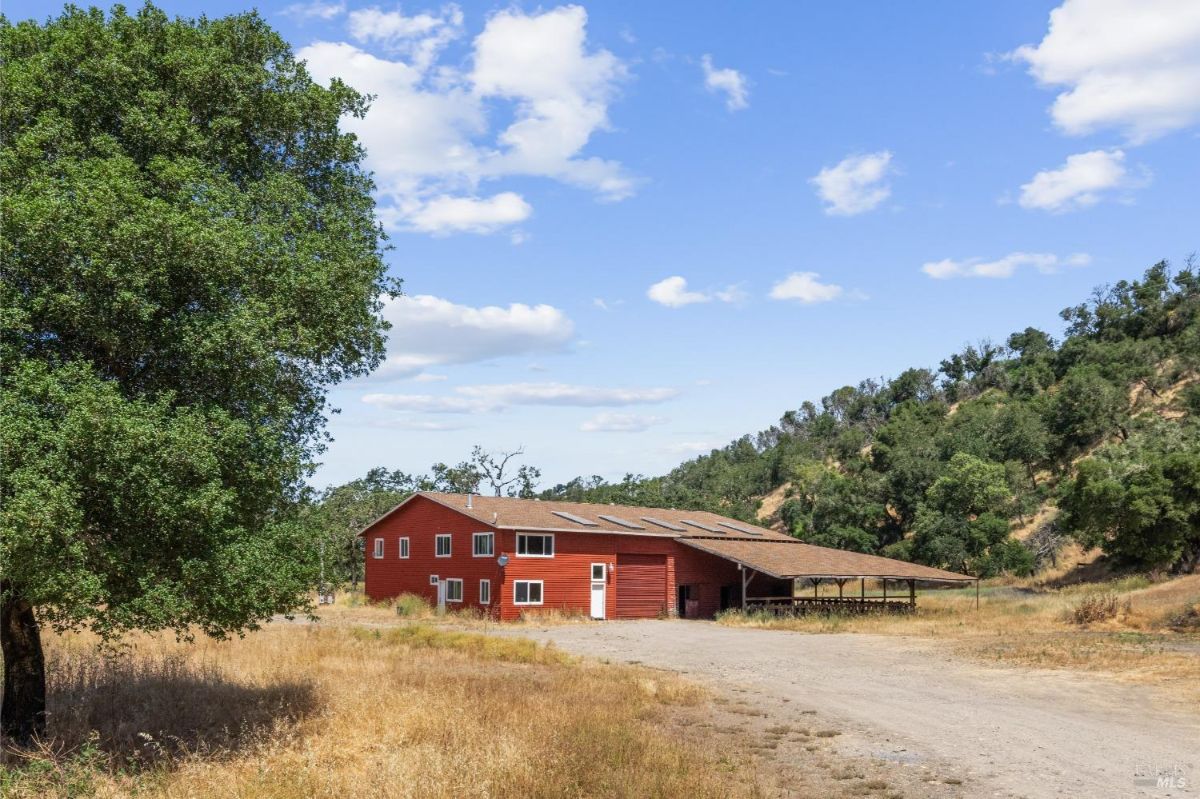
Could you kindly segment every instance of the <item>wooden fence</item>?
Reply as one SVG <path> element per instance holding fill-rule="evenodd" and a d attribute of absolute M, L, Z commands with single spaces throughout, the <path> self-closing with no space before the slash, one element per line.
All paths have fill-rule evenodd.
<path fill-rule="evenodd" d="M 877 613 L 910 613 L 915 611 L 915 600 L 910 598 L 898 599 L 878 597 L 748 597 L 745 601 L 745 612 L 750 613 L 764 613 L 777 616 L 790 616 L 814 613 L 843 613 L 854 614 Z"/>

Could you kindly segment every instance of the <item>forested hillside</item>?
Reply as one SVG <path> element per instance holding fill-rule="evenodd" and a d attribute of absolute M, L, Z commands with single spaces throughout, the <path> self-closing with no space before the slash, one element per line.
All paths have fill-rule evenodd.
<path fill-rule="evenodd" d="M 783 495 L 770 519 L 807 542 L 904 558 L 984 576 L 1007 572 L 1026 575 L 1068 535 L 1086 546 L 1101 545 L 1115 563 L 1149 569 L 1196 570 L 1200 558 L 1200 276 L 1192 261 L 1174 274 L 1166 262 L 1151 267 L 1141 279 L 1098 288 L 1088 300 L 1061 312 L 1065 327 L 1060 339 L 1032 327 L 1012 334 L 1002 345 L 984 341 L 947 356 L 935 370 L 921 366 L 906 369 L 890 380 L 866 379 L 785 413 L 777 425 L 685 463 L 661 477 L 628 476 L 619 483 L 581 477 L 543 492 L 546 498 L 709 509 L 748 519 L 758 517 L 764 495 Z"/>

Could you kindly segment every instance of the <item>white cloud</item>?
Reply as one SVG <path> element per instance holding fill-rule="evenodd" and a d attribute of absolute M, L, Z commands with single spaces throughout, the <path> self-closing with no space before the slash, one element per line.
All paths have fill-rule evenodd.
<path fill-rule="evenodd" d="M 448 379 L 447 375 L 422 372 L 422 373 L 415 375 L 413 379 L 416 382 L 428 383 L 433 382 L 441 382 Z"/>
<path fill-rule="evenodd" d="M 370 8 L 351 12 L 348 35 L 356 42 L 316 42 L 298 51 L 317 80 L 327 81 L 336 76 L 375 99 L 365 119 L 347 118 L 344 126 L 360 138 L 378 186 L 379 216 L 389 229 L 437 233 L 491 233 L 526 220 L 532 211 L 523 197 L 511 191 L 481 193 L 481 183 L 516 176 L 543 177 L 593 191 L 604 201 L 619 200 L 632 194 L 636 183 L 619 163 L 582 154 L 596 132 L 609 129 L 608 108 L 627 73 L 624 64 L 607 50 L 589 49 L 586 38 L 587 13 L 577 5 L 529 15 L 512 9 L 492 15 L 471 45 L 471 68 L 462 70 L 441 55 L 448 44 L 463 36 L 462 12 L 451 4 L 436 12 L 412 16 Z M 506 127 L 498 128 L 494 120 L 508 119 Z"/>
<path fill-rule="evenodd" d="M 886 179 L 892 172 L 891 164 L 892 154 L 888 150 L 869 154 L 849 156 L 834 166 L 824 168 L 809 181 L 816 186 L 818 195 L 826 204 L 825 212 L 830 215 L 854 215 L 874 209 L 890 196 L 891 189 Z"/>
<path fill-rule="evenodd" d="M 1063 166 L 1057 169 L 1040 171 L 1027 183 L 1022 185 L 1019 203 L 1022 208 L 1061 212 L 1075 210 L 1093 205 L 1101 200 L 1105 191 L 1134 185 L 1124 164 L 1125 154 L 1120 150 L 1096 150 L 1069 156 Z"/>
<path fill-rule="evenodd" d="M 411 214 L 410 221 L 414 229 L 438 235 L 460 232 L 489 233 L 509 225 L 521 222 L 529 218 L 532 208 L 518 193 L 504 192 L 485 199 L 444 196 L 433 198 Z M 523 239 L 514 243 L 523 243 Z"/>
<path fill-rule="evenodd" d="M 811 272 L 796 272 L 774 285 L 769 295 L 771 299 L 780 300 L 796 300 L 804 304 L 812 304 L 831 301 L 841 297 L 844 293 L 843 287 L 839 285 L 819 282 L 819 273 Z"/>
<path fill-rule="evenodd" d="M 282 14 L 301 21 L 312 19 L 330 20 L 345 12 L 345 2 L 322 2 L 322 0 L 314 0 L 310 2 L 304 2 L 294 3 L 288 6 L 283 10 Z"/>
<path fill-rule="evenodd" d="M 382 316 L 393 326 L 388 333 L 388 352 L 385 362 L 375 375 L 382 378 L 412 375 L 432 366 L 478 362 L 511 355 L 561 351 L 574 335 L 574 324 L 561 310 L 546 304 L 532 306 L 517 302 L 506 307 L 493 306 L 475 307 L 456 304 L 444 299 L 428 295 L 403 296 L 386 301 Z"/>
<path fill-rule="evenodd" d="M 666 423 L 666 418 L 656 416 L 610 412 L 602 412 L 580 424 L 580 430 L 584 432 L 620 432 L 624 433 L 643 432 L 652 426 Z"/>
<path fill-rule="evenodd" d="M 686 279 L 681 276 L 670 276 L 650 286 L 647 291 L 647 297 L 655 302 L 668 307 L 677 308 L 692 304 L 709 302 L 715 299 L 722 302 L 735 303 L 743 301 L 746 297 L 745 293 L 740 287 L 733 285 L 721 290 L 706 292 L 692 291 L 688 290 Z"/>
<path fill-rule="evenodd" d="M 366 394 L 362 399 L 364 403 L 389 410 L 432 413 L 476 413 L 497 412 L 516 405 L 529 406 L 616 407 L 643 404 L 656 404 L 678 396 L 678 390 L 670 388 L 617 388 L 586 386 L 557 383 L 514 383 L 459 386 L 452 395 L 426 395 L 375 393 Z"/>
<path fill-rule="evenodd" d="M 1051 12 L 1048 32 L 1039 44 L 1021 46 L 1008 57 L 1028 64 L 1030 73 L 1044 86 L 1065 88 L 1056 98 L 1050 111 L 1054 123 L 1067 134 L 1080 135 L 1104 128 L 1121 129 L 1133 144 L 1191 125 L 1200 118 L 1200 4 L 1193 0 L 1068 0 Z"/>
<path fill-rule="evenodd" d="M 711 56 L 705 53 L 700 61 L 704 73 L 705 85 L 709 92 L 724 94 L 727 108 L 730 112 L 747 108 L 749 104 L 748 99 L 749 92 L 746 77 L 736 70 L 731 68 L 714 68 Z"/>
<path fill-rule="evenodd" d="M 378 44 L 390 53 L 404 57 L 419 71 L 429 70 L 444 47 L 462 35 L 463 15 L 458 5 L 448 4 L 437 15 L 427 12 L 408 17 L 398 9 L 387 13 L 376 6 L 352 11 L 348 18 L 348 30 L 352 38 L 360 42 Z"/>
<path fill-rule="evenodd" d="M 1082 253 L 1073 254 L 1064 258 L 1053 254 L 1039 253 L 1015 252 L 994 261 L 987 261 L 977 258 L 959 261 L 948 259 L 924 264 L 920 270 L 933 279 L 945 279 L 965 277 L 996 278 L 1009 278 L 1020 268 L 1029 266 L 1044 274 L 1053 273 L 1065 267 L 1077 267 L 1086 266 L 1091 260 L 1089 255 Z"/>

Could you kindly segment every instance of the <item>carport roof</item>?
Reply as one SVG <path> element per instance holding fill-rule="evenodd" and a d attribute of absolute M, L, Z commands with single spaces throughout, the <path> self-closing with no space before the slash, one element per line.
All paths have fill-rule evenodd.
<path fill-rule="evenodd" d="M 723 540 L 708 538 L 679 538 L 680 543 L 735 562 L 759 572 L 778 578 L 858 578 L 862 577 L 950 582 L 967 582 L 976 578 L 944 570 L 883 557 L 817 546 L 794 541 L 766 540 Z"/>

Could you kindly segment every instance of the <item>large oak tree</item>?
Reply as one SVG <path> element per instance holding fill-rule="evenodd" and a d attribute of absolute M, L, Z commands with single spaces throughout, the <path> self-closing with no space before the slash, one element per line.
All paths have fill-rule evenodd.
<path fill-rule="evenodd" d="M 327 87 L 316 85 L 283 40 L 254 13 L 218 19 L 172 19 L 149 4 L 135 14 L 71 8 L 43 24 L 0 20 L 3 205 L 0 418 L 3 466 L 0 482 L 0 636 L 4 657 L 2 733 L 22 743 L 45 729 L 45 685 L 39 626 L 88 627 L 108 637 L 133 628 L 224 636 L 305 604 L 315 558 L 294 502 L 323 439 L 328 386 L 374 368 L 384 348 L 379 300 L 390 291 L 362 148 L 338 126 L 344 114 L 365 114 L 366 99 L 337 80 Z"/>

